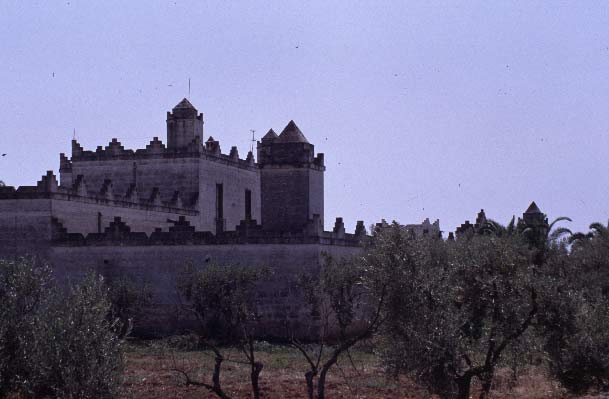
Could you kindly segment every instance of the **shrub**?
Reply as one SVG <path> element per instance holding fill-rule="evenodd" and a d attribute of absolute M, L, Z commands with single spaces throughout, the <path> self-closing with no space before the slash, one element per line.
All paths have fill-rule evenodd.
<path fill-rule="evenodd" d="M 138 326 L 137 322 L 144 318 L 146 309 L 152 302 L 152 291 L 150 286 L 146 281 L 137 279 L 128 275 L 120 275 L 116 277 L 109 276 L 105 281 L 109 289 L 108 291 L 111 308 L 110 312 L 113 317 L 120 320 L 121 328 L 120 335 L 124 337 L 132 332 L 132 328 L 137 331 Z"/>
<path fill-rule="evenodd" d="M 574 319 L 577 327 L 572 334 L 565 334 L 558 345 L 554 347 L 549 347 L 550 371 L 565 388 L 574 393 L 583 393 L 593 387 L 604 389 L 609 385 L 609 323 L 607 316 L 609 308 L 606 303 L 598 303 L 583 302 L 577 307 Z"/>
<path fill-rule="evenodd" d="M 544 347 L 548 358 L 549 372 L 567 389 L 572 393 L 581 394 L 592 388 L 602 389 L 609 387 L 609 298 L 607 291 L 609 272 L 609 236 L 596 234 L 592 237 L 574 244 L 571 253 L 559 253 L 551 256 L 543 271 L 545 283 L 543 292 L 542 311 L 539 316 L 538 328 L 544 341 Z"/>
<path fill-rule="evenodd" d="M 27 390 L 32 387 L 27 385 L 35 371 L 31 370 L 33 360 L 23 353 L 32 354 L 36 351 L 36 334 L 39 329 L 43 309 L 47 309 L 49 305 L 50 281 L 50 270 L 47 266 L 36 265 L 33 261 L 25 259 L 17 262 L 0 261 L 0 397 L 6 396 L 9 392 Z"/>

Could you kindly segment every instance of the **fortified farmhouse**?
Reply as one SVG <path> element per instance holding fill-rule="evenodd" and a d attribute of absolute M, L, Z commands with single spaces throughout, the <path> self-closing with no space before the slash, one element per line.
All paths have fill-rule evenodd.
<path fill-rule="evenodd" d="M 297 297 L 295 286 L 298 276 L 305 271 L 315 271 L 320 267 L 324 252 L 338 257 L 354 255 L 367 231 L 362 221 L 358 221 L 354 233 L 346 233 L 342 218 L 336 218 L 331 231 L 324 230 L 324 156 L 315 150 L 294 122 L 290 121 L 278 136 L 272 129 L 257 143 L 257 163 L 250 151 L 243 160 L 234 146 L 227 155 L 221 152 L 220 143 L 211 136 L 205 140 L 203 115 L 186 99 L 182 99 L 167 115 L 167 145 L 155 137 L 144 149 L 126 150 L 117 139 L 94 151 L 86 150 L 73 139 L 71 157 L 60 154 L 60 180 L 50 170 L 34 187 L 0 187 L 0 257 L 12 257 L 26 254 L 39 256 L 51 263 L 59 279 L 77 279 L 93 269 L 111 279 L 124 276 L 144 282 L 152 288 L 154 305 L 144 325 L 156 332 L 173 331 L 181 324 L 175 278 L 187 264 L 202 265 L 206 263 L 237 264 L 254 267 L 267 266 L 274 271 L 272 279 L 259 294 L 262 316 L 270 332 L 287 323 L 307 322 L 309 316 Z M 414 233 L 440 235 L 439 222 L 431 223 L 427 220 L 421 225 L 407 225 Z"/>

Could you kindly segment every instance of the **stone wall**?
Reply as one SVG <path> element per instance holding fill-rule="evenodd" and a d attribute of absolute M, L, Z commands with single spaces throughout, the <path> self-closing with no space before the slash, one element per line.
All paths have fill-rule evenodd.
<path fill-rule="evenodd" d="M 223 218 L 222 225 L 225 230 L 232 231 L 239 222 L 245 218 L 245 190 L 251 191 L 251 218 L 257 220 L 261 219 L 260 174 L 250 152 L 245 160 L 239 158 L 236 148 L 232 148 L 229 155 L 222 154 L 218 142 L 210 139 L 204 148 L 198 140 L 193 141 L 190 147 L 180 152 L 171 152 L 155 137 L 146 148 L 141 150 L 125 150 L 115 138 L 106 148 L 98 148 L 95 152 L 83 150 L 79 144 L 74 141 L 72 159 L 61 155 L 61 187 L 66 189 L 74 187 L 80 179 L 85 179 L 88 191 L 98 192 L 110 182 L 115 197 L 128 197 L 135 186 L 135 193 L 139 198 L 151 200 L 154 195 L 158 195 L 160 202 L 174 202 L 176 207 L 196 208 L 199 212 L 199 216 L 191 220 L 198 230 L 215 231 L 217 226 L 216 190 L 217 184 L 223 185 Z"/>
<path fill-rule="evenodd" d="M 198 193 L 199 179 L 199 159 L 192 157 L 178 157 L 172 158 L 154 157 L 156 158 L 108 159 L 88 161 L 72 161 L 71 176 L 83 175 L 90 189 L 99 190 L 107 179 L 112 181 L 114 192 L 118 195 L 124 196 L 135 181 L 139 197 L 149 197 L 153 188 L 158 188 L 162 201 L 170 201 L 176 192 L 179 192 L 183 203 L 190 205 L 196 200 L 194 196 Z M 61 186 L 69 187 L 66 183 L 62 177 Z"/>
<path fill-rule="evenodd" d="M 324 176 L 323 169 L 311 168 L 309 172 L 309 203 L 308 216 L 311 220 L 315 214 L 319 215 L 322 229 L 324 228 Z"/>
<path fill-rule="evenodd" d="M 249 267 L 268 267 L 272 273 L 268 280 L 259 286 L 257 300 L 262 317 L 260 334 L 264 336 L 285 336 L 289 329 L 305 336 L 313 332 L 312 326 L 313 320 L 296 285 L 298 277 L 304 273 L 318 271 L 322 261 L 322 253 L 329 253 L 336 257 L 352 256 L 359 251 L 358 247 L 337 246 L 318 244 L 248 244 L 242 245 L 189 245 L 155 246 L 52 246 L 49 257 L 57 276 L 63 280 L 80 278 L 90 271 L 98 272 L 110 278 L 124 276 L 138 282 L 145 282 L 151 287 L 153 294 L 153 303 L 146 313 L 146 317 L 136 322 L 138 332 L 164 334 L 175 333 L 193 326 L 192 316 L 182 311 L 176 287 L 177 275 L 190 263 L 198 267 L 204 267 L 209 264 L 238 265 Z"/>
<path fill-rule="evenodd" d="M 177 209 L 169 212 L 154 208 L 146 209 L 139 207 L 129 207 L 127 203 L 122 208 L 110 203 L 105 204 L 101 201 L 70 201 L 58 199 L 51 199 L 51 216 L 55 217 L 70 232 L 86 234 L 103 231 L 118 216 L 136 231 L 144 232 L 150 234 L 158 228 L 166 230 L 174 224 L 170 221 L 178 220 L 179 215 L 185 215 L 193 225 L 197 222 L 198 216 L 192 212 L 181 212 Z"/>
<path fill-rule="evenodd" d="M 276 231 L 300 231 L 310 218 L 309 213 L 309 178 L 310 172 L 308 168 L 296 168 L 289 166 L 284 167 L 274 165 L 263 168 L 261 173 L 262 222 L 264 229 Z"/>
<path fill-rule="evenodd" d="M 0 257 L 4 258 L 24 254 L 46 256 L 51 243 L 52 229 L 51 223 L 52 211 L 51 201 L 47 199 L 9 199 L 0 201 Z"/>
<path fill-rule="evenodd" d="M 200 224 L 196 227 L 200 230 L 216 232 L 216 194 L 217 184 L 222 184 L 223 190 L 223 225 L 225 230 L 234 231 L 236 226 L 245 218 L 245 190 L 251 190 L 252 212 L 252 219 L 259 221 L 261 216 L 260 207 L 260 176 L 258 168 L 236 168 L 220 160 L 212 158 L 203 158 L 200 163 L 199 178 L 199 200 Z"/>

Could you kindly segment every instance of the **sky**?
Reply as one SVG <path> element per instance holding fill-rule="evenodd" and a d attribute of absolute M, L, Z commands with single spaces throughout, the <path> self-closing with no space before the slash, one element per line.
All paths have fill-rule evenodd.
<path fill-rule="evenodd" d="M 58 173 L 60 151 L 69 154 L 73 131 L 84 148 L 92 150 L 116 137 L 128 148 L 144 148 L 154 135 L 166 141 L 165 114 L 187 94 L 191 79 L 190 101 L 205 115 L 205 135 L 219 140 L 225 153 L 235 144 L 243 157 L 249 149 L 252 128 L 259 139 L 270 127 L 279 133 L 292 118 L 318 152 L 325 153 L 325 229 L 332 229 L 335 216 L 343 217 L 348 231 L 361 219 L 368 225 L 384 219 L 406 224 L 438 219 L 443 231 L 449 232 L 484 208 L 487 216 L 506 224 L 513 215 L 520 216 L 533 199 L 550 219 L 568 215 L 574 221 L 563 225 L 583 232 L 591 222 L 608 222 L 609 212 L 609 3 L 602 1 L 331 1 L 223 2 L 185 1 L 78 1 L 0 2 L 0 154 L 0 179 L 11 185 L 33 185 L 48 169 Z"/>

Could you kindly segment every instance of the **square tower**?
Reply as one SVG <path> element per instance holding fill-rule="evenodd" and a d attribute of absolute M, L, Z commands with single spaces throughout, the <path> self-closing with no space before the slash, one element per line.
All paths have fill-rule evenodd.
<path fill-rule="evenodd" d="M 314 155 L 314 146 L 310 144 L 294 122 L 290 121 L 279 136 L 271 129 L 258 144 L 258 161 L 261 173 L 261 222 L 264 230 L 280 232 L 302 232 L 314 215 L 318 215 L 323 227 L 324 209 L 324 181 L 323 175 L 325 170 L 323 154 Z"/>
<path fill-rule="evenodd" d="M 196 108 L 185 98 L 173 108 L 172 112 L 167 112 L 167 148 L 172 151 L 185 151 L 194 140 L 198 139 L 201 144 L 203 141 L 203 114 L 198 112 Z"/>

